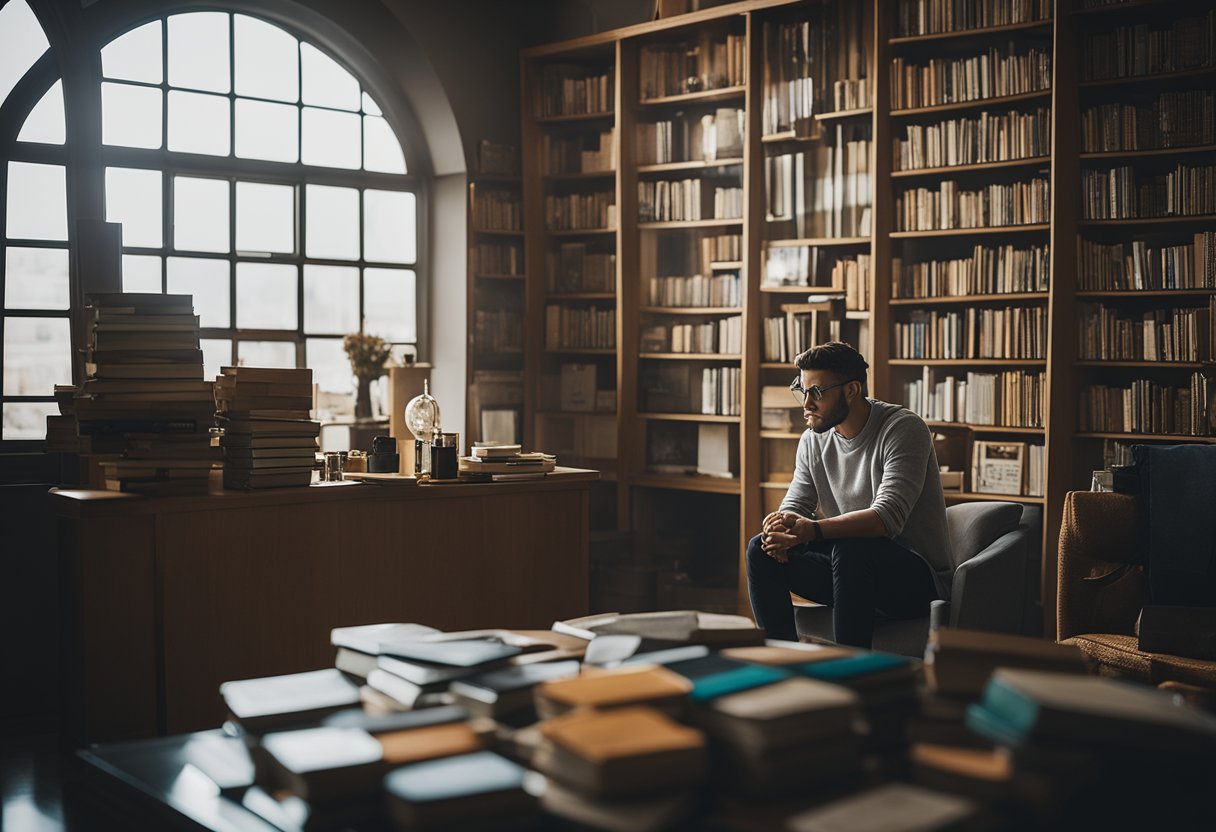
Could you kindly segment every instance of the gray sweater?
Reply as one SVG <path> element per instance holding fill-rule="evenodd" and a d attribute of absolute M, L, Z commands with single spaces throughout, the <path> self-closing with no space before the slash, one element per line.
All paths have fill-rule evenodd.
<path fill-rule="evenodd" d="M 872 410 L 862 431 L 852 439 L 844 439 L 833 429 L 820 434 L 806 429 L 799 442 L 794 478 L 780 508 L 807 517 L 829 518 L 862 509 L 873 509 L 882 520 L 888 537 L 921 557 L 932 570 L 939 598 L 949 599 L 953 567 L 939 470 L 929 430 L 922 419 L 903 407 L 871 399 Z"/>

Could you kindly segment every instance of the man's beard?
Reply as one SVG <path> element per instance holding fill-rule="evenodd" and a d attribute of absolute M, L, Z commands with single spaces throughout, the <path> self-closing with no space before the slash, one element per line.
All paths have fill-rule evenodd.
<path fill-rule="evenodd" d="M 817 422 L 812 421 L 811 428 L 815 433 L 822 433 L 830 430 L 840 424 L 848 417 L 849 411 L 848 405 L 843 396 L 839 400 L 835 407 L 829 411 L 820 411 L 818 415 L 822 418 Z"/>

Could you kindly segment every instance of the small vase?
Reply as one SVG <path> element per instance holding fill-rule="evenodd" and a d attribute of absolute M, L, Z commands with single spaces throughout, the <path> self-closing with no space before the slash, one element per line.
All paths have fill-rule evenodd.
<path fill-rule="evenodd" d="M 372 418 L 372 411 L 370 387 L 373 380 L 370 376 L 356 376 L 357 390 L 355 405 L 355 418 L 361 420 Z"/>

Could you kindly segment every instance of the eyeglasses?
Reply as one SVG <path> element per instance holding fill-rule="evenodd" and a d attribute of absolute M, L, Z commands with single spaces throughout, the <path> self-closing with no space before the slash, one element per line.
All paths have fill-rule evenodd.
<path fill-rule="evenodd" d="M 805 405 L 808 397 L 813 398 L 816 402 L 821 401 L 825 393 L 832 390 L 850 383 L 854 379 L 849 379 L 843 382 L 837 384 L 822 388 L 817 385 L 813 385 L 809 388 L 803 388 L 801 385 L 801 378 L 796 378 L 790 383 L 789 388 L 792 394 L 800 406 Z"/>

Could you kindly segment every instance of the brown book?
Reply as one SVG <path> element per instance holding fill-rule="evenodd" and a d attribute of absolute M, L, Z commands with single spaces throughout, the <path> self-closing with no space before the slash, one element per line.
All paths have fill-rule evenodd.
<path fill-rule="evenodd" d="M 682 786 L 694 785 L 705 777 L 707 770 L 706 742 L 701 732 L 678 723 L 652 708 L 631 707 L 605 711 L 579 711 L 551 719 L 539 725 L 543 739 L 533 760 L 535 767 L 548 776 L 597 795 L 608 796 L 637 795 L 669 791 Z"/>
<path fill-rule="evenodd" d="M 841 686 L 815 680 L 795 677 L 768 685 L 714 699 L 698 708 L 697 721 L 710 735 L 737 746 L 755 751 L 810 743 L 829 737 L 851 734 L 855 722 L 860 718 L 860 700 L 854 692 Z"/>
<path fill-rule="evenodd" d="M 483 740 L 466 721 L 381 734 L 376 737 L 383 749 L 383 758 L 389 765 L 403 765 L 441 757 L 446 757 L 478 751 L 483 748 Z"/>
<path fill-rule="evenodd" d="M 1033 637 L 951 628 L 940 628 L 930 633 L 924 666 L 926 681 L 930 689 L 944 695 L 979 696 L 996 667 L 1010 667 L 1071 673 L 1086 673 L 1084 658 L 1079 648 Z"/>
<path fill-rule="evenodd" d="M 555 716 L 576 708 L 611 708 L 636 705 L 650 705 L 675 713 L 681 712 L 693 684 L 688 679 L 662 667 L 647 665 L 639 665 L 608 669 L 587 668 L 580 676 L 546 682 L 536 688 L 537 711 L 543 717 Z"/>
<path fill-rule="evenodd" d="M 847 657 L 855 652 L 847 648 L 823 645 L 812 645 L 808 644 L 800 648 L 768 645 L 762 646 L 725 648 L 720 652 L 724 657 L 740 661 L 771 666 L 785 666 Z"/>
<path fill-rule="evenodd" d="M 290 420 L 308 420 L 312 414 L 309 409 L 295 410 L 275 410 L 271 409 L 231 410 L 221 408 L 216 412 L 223 418 L 234 420 L 248 420 L 267 419 Z"/>
<path fill-rule="evenodd" d="M 233 367 L 226 366 L 221 368 L 222 375 L 236 378 L 238 384 L 245 381 L 279 384 L 312 384 L 312 370 L 307 368 L 299 368 L 287 369 L 283 368 Z"/>
<path fill-rule="evenodd" d="M 299 419 L 281 419 L 259 418 L 231 419 L 219 417 L 216 422 L 229 433 L 240 433 L 283 436 L 302 436 L 317 437 L 320 432 L 320 423 L 315 421 Z"/>
<path fill-rule="evenodd" d="M 217 397 L 230 398 L 238 398 L 242 396 L 293 397 L 303 397 L 311 400 L 312 394 L 312 384 L 290 383 L 260 382 L 248 381 L 242 377 L 221 375 L 216 378 L 216 387 Z"/>

